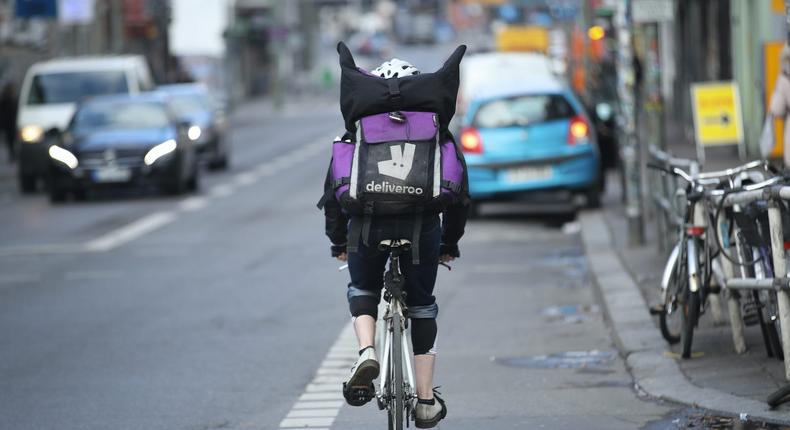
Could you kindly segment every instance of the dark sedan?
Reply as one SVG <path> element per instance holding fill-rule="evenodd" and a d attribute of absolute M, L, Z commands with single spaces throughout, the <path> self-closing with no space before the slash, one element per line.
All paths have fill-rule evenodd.
<path fill-rule="evenodd" d="M 199 156 L 208 162 L 208 167 L 214 169 L 225 169 L 229 166 L 230 150 L 229 142 L 226 138 L 226 122 L 223 110 L 214 103 L 206 87 L 201 84 L 172 84 L 158 87 L 158 91 L 167 94 L 175 112 L 182 120 L 190 122 L 189 136 L 195 143 Z"/>
<path fill-rule="evenodd" d="M 85 102 L 79 106 L 68 127 L 62 135 L 54 137 L 57 141 L 50 149 L 49 187 L 50 199 L 55 202 L 64 200 L 70 193 L 79 198 L 83 198 L 87 191 L 94 188 L 116 186 L 137 186 L 154 185 L 169 193 L 176 194 L 197 189 L 199 172 L 194 142 L 188 137 L 189 123 L 179 122 L 165 95 L 150 93 L 137 96 L 112 96 L 93 99 Z"/>

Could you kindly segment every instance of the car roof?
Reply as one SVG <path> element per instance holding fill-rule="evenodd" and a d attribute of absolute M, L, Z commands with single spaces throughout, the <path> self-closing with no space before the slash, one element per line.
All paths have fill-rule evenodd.
<path fill-rule="evenodd" d="M 108 69 L 112 70 L 138 66 L 145 63 L 143 57 L 138 55 L 120 55 L 118 56 L 96 56 L 74 57 L 66 57 L 42 62 L 34 64 L 31 68 L 31 72 L 35 73 L 88 71 L 97 70 Z"/>
<path fill-rule="evenodd" d="M 160 91 L 169 94 L 201 94 L 209 92 L 207 88 L 203 83 L 181 83 L 179 84 L 171 84 L 161 85 L 157 87 L 157 91 Z"/>
<path fill-rule="evenodd" d="M 493 99 L 532 94 L 568 94 L 568 87 L 558 79 L 545 76 L 538 76 L 536 77 L 528 77 L 523 81 L 515 84 L 511 83 L 501 84 L 488 84 L 478 90 L 473 98 L 473 102 L 478 102 Z"/>

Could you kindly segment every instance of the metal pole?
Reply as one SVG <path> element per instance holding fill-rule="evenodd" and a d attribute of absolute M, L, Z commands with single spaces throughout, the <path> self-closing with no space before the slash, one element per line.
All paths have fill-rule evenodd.
<path fill-rule="evenodd" d="M 635 71 L 633 65 L 633 45 L 630 0 L 622 0 L 618 5 L 616 18 L 618 45 L 617 67 L 618 71 L 618 93 L 620 100 L 620 116 L 619 120 L 623 144 L 621 151 L 625 180 L 626 217 L 628 224 L 628 240 L 629 246 L 635 246 L 642 245 L 645 240 L 641 196 L 640 173 L 639 165 L 640 159 L 639 139 L 636 133 Z"/>
<path fill-rule="evenodd" d="M 790 0 L 785 0 L 786 17 L 786 21 L 787 37 L 788 44 L 790 44 Z"/>
<path fill-rule="evenodd" d="M 787 277 L 784 246 L 783 229 L 780 209 L 775 201 L 771 201 L 768 210 L 774 272 L 774 277 Z M 786 289 L 782 289 L 776 292 L 779 306 L 779 316 L 780 322 L 783 352 L 785 357 L 790 357 L 790 298 Z M 785 378 L 790 380 L 790 359 L 785 359 Z"/>

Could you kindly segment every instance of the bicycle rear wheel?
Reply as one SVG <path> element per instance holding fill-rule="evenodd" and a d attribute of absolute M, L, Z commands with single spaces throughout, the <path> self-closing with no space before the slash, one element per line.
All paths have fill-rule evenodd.
<path fill-rule="evenodd" d="M 682 325 L 681 340 L 682 349 L 681 354 L 682 358 L 686 359 L 691 358 L 693 337 L 693 333 L 698 321 L 700 309 L 700 291 L 694 292 L 687 288 L 684 294 L 686 299 L 683 304 L 681 310 Z"/>
<path fill-rule="evenodd" d="M 679 244 L 668 261 L 665 269 L 666 289 L 663 294 L 665 298 L 663 305 L 663 310 L 659 315 L 659 325 L 662 335 L 667 342 L 671 345 L 677 344 L 680 340 L 682 328 L 682 323 L 680 313 L 682 313 L 682 304 L 679 303 L 686 279 L 684 257 Z"/>
<path fill-rule="evenodd" d="M 392 316 L 392 328 L 393 332 L 391 348 L 390 389 L 391 396 L 389 404 L 388 416 L 389 430 L 402 430 L 404 426 L 405 397 L 404 392 L 402 359 L 403 355 L 402 346 L 402 334 L 403 321 L 400 314 L 394 313 Z"/>

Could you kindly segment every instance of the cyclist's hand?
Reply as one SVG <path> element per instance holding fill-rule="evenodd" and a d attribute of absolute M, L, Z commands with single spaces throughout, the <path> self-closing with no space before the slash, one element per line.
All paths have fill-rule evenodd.
<path fill-rule="evenodd" d="M 338 259 L 338 260 L 343 262 L 347 261 L 347 249 L 346 244 L 337 245 L 333 244 L 330 248 L 331 248 L 331 256 Z"/>
<path fill-rule="evenodd" d="M 448 263 L 454 261 L 456 257 L 446 254 L 442 255 L 441 255 L 439 259 L 440 263 Z"/>

